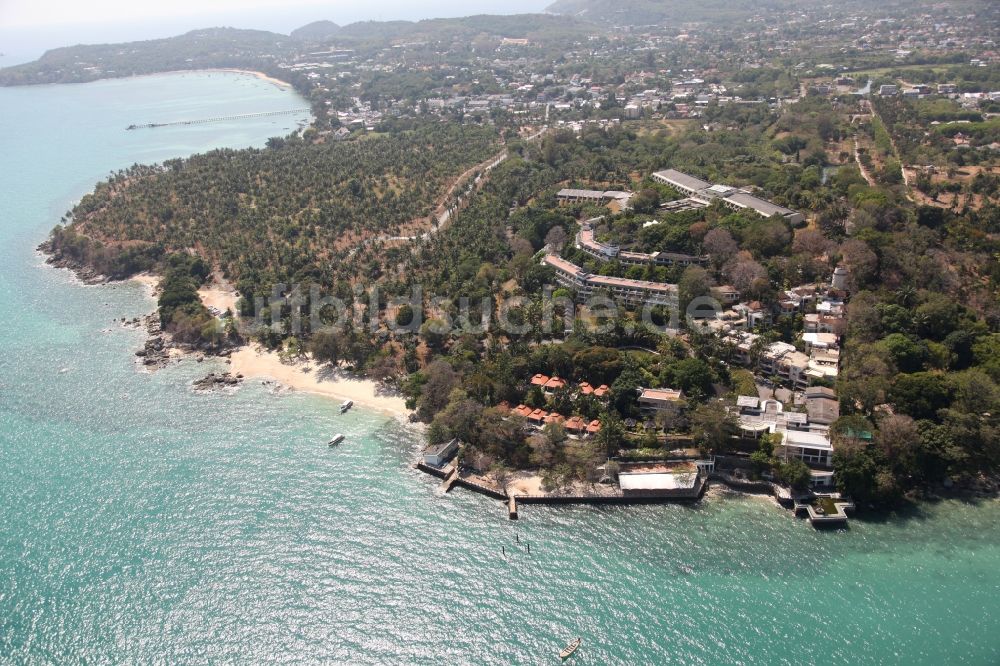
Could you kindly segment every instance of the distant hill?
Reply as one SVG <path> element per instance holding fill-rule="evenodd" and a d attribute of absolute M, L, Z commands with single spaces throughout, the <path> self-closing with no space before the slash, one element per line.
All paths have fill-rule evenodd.
<path fill-rule="evenodd" d="M 334 41 L 362 43 L 401 41 L 427 41 L 469 39 L 481 34 L 515 38 L 527 38 L 533 41 L 546 42 L 568 36 L 578 36 L 593 32 L 594 26 L 586 22 L 548 14 L 520 14 L 516 15 L 480 15 L 458 18 L 428 19 L 415 22 L 405 21 L 373 21 L 359 22 L 342 27 L 334 36 Z"/>
<path fill-rule="evenodd" d="M 557 0 L 546 9 L 553 13 L 572 16 L 594 22 L 608 22 L 619 25 L 636 25 L 657 24 L 666 22 L 677 23 L 703 21 L 715 22 L 742 19 L 758 14 L 787 10 L 796 5 L 796 0 Z"/>
<path fill-rule="evenodd" d="M 308 24 L 292 31 L 290 35 L 293 39 L 302 40 L 323 40 L 337 35 L 341 28 L 338 24 L 327 20 L 320 20 Z"/>
<path fill-rule="evenodd" d="M 478 15 L 456 18 L 427 19 L 419 21 L 394 20 L 390 21 L 362 21 L 342 26 L 329 21 L 317 21 L 292 31 L 290 36 L 296 40 L 318 42 L 335 42 L 347 45 L 380 44 L 402 41 L 435 41 L 445 39 L 471 38 L 481 34 L 488 34 L 502 37 L 527 38 L 542 42 L 552 38 L 569 34 L 575 35 L 592 32 L 595 27 L 587 22 L 549 14 L 520 14 L 516 15 Z"/>
<path fill-rule="evenodd" d="M 304 44 L 340 45 L 361 50 L 383 48 L 392 44 L 419 42 L 470 42 L 483 36 L 529 39 L 533 44 L 552 45 L 568 39 L 578 39 L 599 29 L 594 24 L 573 18 L 549 14 L 499 16 L 483 15 L 460 18 L 436 19 L 417 21 L 359 22 L 341 27 L 329 21 L 314 22 L 295 30 L 290 36 L 264 31 L 227 28 L 213 28 L 193 31 L 176 37 L 117 44 L 81 45 L 52 49 L 34 62 L 0 69 L 0 86 L 51 83 L 72 83 L 169 71 L 214 68 L 244 68 L 275 74 L 275 64 L 295 57 Z"/>
<path fill-rule="evenodd" d="M 764 16 L 774 20 L 781 20 L 788 12 L 803 8 L 815 9 L 827 5 L 823 0 L 556 0 L 545 10 L 550 13 L 574 17 L 596 23 L 616 25 L 631 25 L 672 24 L 698 22 L 713 24 L 729 24 L 756 16 Z M 928 11 L 938 0 L 885 0 L 878 4 L 880 8 L 891 7 L 898 11 Z M 872 8 L 871 0 L 841 0 L 835 4 L 842 10 L 851 6 L 853 11 L 863 12 Z M 951 4 L 967 4 L 972 12 L 976 7 L 986 7 L 989 3 L 983 0 L 952 0 Z"/>
<path fill-rule="evenodd" d="M 190 32 L 175 37 L 118 44 L 78 45 L 49 50 L 36 61 L 0 70 L 0 85 L 83 82 L 101 78 L 120 77 L 174 70 L 220 67 L 260 67 L 262 56 L 281 52 L 292 42 L 287 36 L 272 32 L 229 28 L 210 28 Z"/>

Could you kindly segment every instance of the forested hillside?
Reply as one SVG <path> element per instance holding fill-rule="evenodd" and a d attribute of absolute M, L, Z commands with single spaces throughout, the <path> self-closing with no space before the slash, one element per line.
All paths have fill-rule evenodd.
<path fill-rule="evenodd" d="M 117 173 L 78 203 L 68 229 L 57 229 L 53 237 L 53 250 L 96 267 L 102 273 L 120 277 L 154 265 L 164 253 L 195 250 L 251 294 L 276 282 L 300 281 L 329 274 L 329 260 L 334 253 L 347 251 L 361 240 L 381 233 L 393 234 L 402 224 L 427 216 L 455 176 L 500 150 L 497 135 L 487 128 L 435 123 L 395 134 L 342 143 L 311 144 L 298 139 L 273 139 L 268 148 L 259 150 L 220 150 L 154 166 L 134 166 Z"/>

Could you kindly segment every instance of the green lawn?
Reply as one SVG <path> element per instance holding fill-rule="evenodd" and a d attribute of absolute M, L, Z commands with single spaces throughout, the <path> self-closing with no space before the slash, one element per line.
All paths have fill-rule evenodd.
<path fill-rule="evenodd" d="M 835 505 L 838 500 L 825 497 L 815 499 L 814 505 L 819 506 L 828 515 L 832 515 L 838 513 L 838 509 Z"/>

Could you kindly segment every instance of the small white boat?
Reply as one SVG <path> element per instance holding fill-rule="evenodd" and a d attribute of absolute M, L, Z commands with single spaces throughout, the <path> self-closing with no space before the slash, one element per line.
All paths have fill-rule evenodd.
<path fill-rule="evenodd" d="M 579 647 L 582 642 L 582 638 L 578 637 L 570 642 L 560 653 L 560 658 L 564 660 L 571 656 Z"/>
<path fill-rule="evenodd" d="M 354 404 L 352 400 L 347 400 L 343 402 L 340 408 L 340 412 L 341 414 L 345 413 L 352 408 Z"/>
<path fill-rule="evenodd" d="M 336 434 L 330 441 L 328 445 L 331 447 L 335 446 L 344 441 L 346 435 L 340 434 Z"/>

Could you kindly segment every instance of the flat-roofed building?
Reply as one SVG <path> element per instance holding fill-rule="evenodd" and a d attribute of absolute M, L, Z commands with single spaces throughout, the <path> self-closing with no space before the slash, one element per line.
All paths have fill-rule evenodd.
<path fill-rule="evenodd" d="M 639 405 L 641 410 L 648 413 L 653 413 L 667 411 L 674 411 L 680 408 L 683 403 L 683 394 L 681 390 L 644 388 L 640 390 L 639 401 Z"/>
<path fill-rule="evenodd" d="M 592 203 L 606 203 L 605 191 L 564 188 L 557 192 L 556 197 L 560 204 L 565 204 L 585 202 Z"/>
<path fill-rule="evenodd" d="M 547 254 L 543 260 L 544 264 L 551 267 L 555 270 L 557 282 L 558 281 L 565 286 L 578 290 L 578 293 L 587 289 L 587 279 L 590 275 L 580 267 L 554 254 Z"/>
<path fill-rule="evenodd" d="M 835 473 L 831 470 L 822 470 L 810 469 L 810 486 L 814 489 L 823 491 L 827 491 L 835 487 Z"/>
<path fill-rule="evenodd" d="M 657 181 L 668 185 L 684 194 L 691 196 L 699 192 L 712 186 L 712 183 L 673 169 L 668 169 L 651 174 L 652 178 Z"/>
<path fill-rule="evenodd" d="M 580 267 L 553 254 L 547 254 L 542 262 L 555 270 L 557 281 L 561 284 L 576 290 L 578 299 L 585 300 L 599 290 L 606 292 L 612 298 L 631 304 L 637 305 L 649 302 L 667 305 L 675 303 L 677 295 L 677 286 L 672 284 L 597 275 L 586 272 Z"/>
<path fill-rule="evenodd" d="M 759 326 L 772 324 L 772 315 L 771 311 L 758 301 L 753 301 L 749 303 L 739 303 L 733 306 L 732 310 L 741 318 L 745 320 L 747 329 L 752 329 Z"/>
<path fill-rule="evenodd" d="M 737 400 L 738 420 L 742 436 L 749 439 L 755 439 L 766 433 L 772 433 L 788 430 L 800 430 L 807 431 L 812 430 L 807 414 L 799 412 L 785 411 L 783 403 L 775 399 L 765 399 L 754 396 L 738 396 Z"/>
<path fill-rule="evenodd" d="M 844 322 L 843 318 L 838 316 L 823 315 L 818 313 L 808 313 L 803 316 L 803 330 L 807 333 L 816 333 L 829 334 L 836 333 L 837 329 L 843 328 Z"/>
<path fill-rule="evenodd" d="M 839 337 L 833 333 L 805 332 L 802 337 L 805 347 L 807 353 L 814 349 L 821 350 L 839 349 Z"/>
<path fill-rule="evenodd" d="M 700 467 L 693 462 L 682 462 L 650 464 L 622 464 L 619 473 L 619 485 L 624 497 L 693 499 L 699 497 L 706 481 Z"/>
<path fill-rule="evenodd" d="M 652 178 L 671 187 L 696 201 L 707 204 L 716 199 L 723 201 L 730 208 L 736 210 L 747 209 L 752 210 L 765 217 L 780 215 L 793 225 L 804 222 L 804 216 L 798 212 L 757 197 L 744 190 L 722 184 L 715 184 L 673 169 L 667 169 L 652 174 Z"/>
<path fill-rule="evenodd" d="M 738 396 L 736 406 L 741 434 L 745 439 L 756 439 L 765 434 L 773 435 L 775 446 L 775 455 L 786 462 L 797 457 L 812 468 L 811 486 L 816 487 L 827 487 L 833 484 L 832 459 L 833 448 L 828 427 L 839 415 L 834 392 L 829 389 L 815 387 L 807 389 L 806 412 L 786 411 L 781 401 L 753 396 Z"/>
<path fill-rule="evenodd" d="M 810 422 L 828 426 L 839 418 L 839 403 L 835 391 L 829 388 L 817 386 L 806 388 L 805 393 L 805 405 Z"/>
<path fill-rule="evenodd" d="M 703 256 L 689 255 L 680 253 L 661 251 L 650 253 L 640 253 L 625 251 L 621 251 L 617 257 L 623 264 L 630 265 L 645 265 L 650 264 L 654 265 L 669 266 L 680 265 L 678 266 L 704 265 L 708 263 L 708 256 Z"/>
<path fill-rule="evenodd" d="M 576 203 L 591 203 L 599 205 L 605 205 L 613 202 L 617 203 L 619 207 L 623 209 L 627 207 L 633 195 L 631 192 L 610 190 L 588 190 L 582 189 L 564 188 L 559 191 L 556 196 L 557 200 L 560 205 L 568 205 Z"/>
<path fill-rule="evenodd" d="M 423 460 L 424 464 L 435 467 L 441 467 L 457 453 L 459 448 L 459 443 L 457 439 L 453 439 L 448 442 L 437 444 L 426 449 L 423 456 Z"/>
<path fill-rule="evenodd" d="M 793 458 L 797 458 L 808 464 L 821 465 L 827 467 L 832 466 L 832 458 L 833 448 L 828 435 L 817 432 L 808 432 L 796 430 L 786 430 L 780 432 L 782 438 L 780 444 L 775 451 L 776 456 L 786 461 Z"/>
<path fill-rule="evenodd" d="M 776 374 L 781 378 L 791 383 L 797 388 L 802 389 L 808 386 L 809 382 L 809 377 L 806 372 L 810 369 L 810 357 L 803 353 L 796 350 L 786 354 L 777 360 L 777 370 Z"/>
<path fill-rule="evenodd" d="M 807 363 L 808 368 L 807 372 L 807 376 L 818 379 L 835 380 L 839 374 L 839 366 L 840 354 L 839 349 L 813 349 L 810 354 Z"/>
<path fill-rule="evenodd" d="M 677 295 L 677 286 L 672 284 L 594 275 L 589 277 L 587 282 L 592 291 L 602 290 L 610 294 L 612 298 L 635 305 L 651 302 L 667 305 L 675 302 Z"/>
<path fill-rule="evenodd" d="M 748 366 L 752 364 L 752 352 L 754 345 L 759 338 L 759 336 L 755 334 L 742 331 L 731 331 L 725 336 L 724 340 L 732 346 L 734 362 L 744 366 Z"/>
<path fill-rule="evenodd" d="M 794 345 L 782 342 L 774 342 L 765 349 L 761 356 L 759 364 L 761 371 L 767 374 L 778 374 L 778 368 L 777 364 L 780 359 L 786 355 L 796 351 Z"/>
<path fill-rule="evenodd" d="M 799 224 L 804 221 L 804 216 L 800 213 L 765 200 L 745 192 L 739 191 L 722 198 L 726 205 L 734 210 L 749 209 L 764 217 L 771 217 L 775 215 L 779 215 L 786 219 L 790 224 Z"/>

